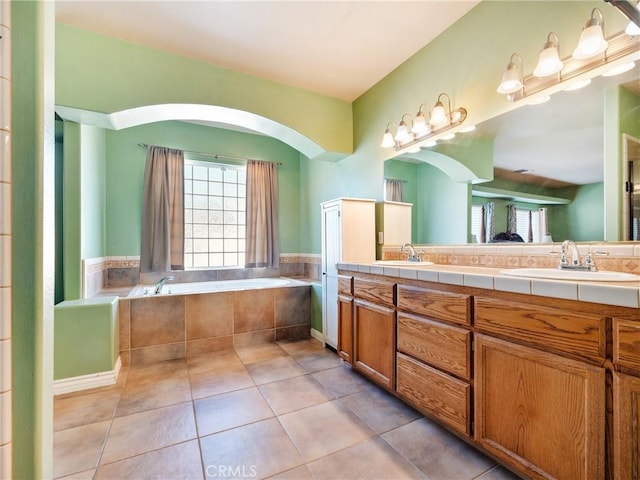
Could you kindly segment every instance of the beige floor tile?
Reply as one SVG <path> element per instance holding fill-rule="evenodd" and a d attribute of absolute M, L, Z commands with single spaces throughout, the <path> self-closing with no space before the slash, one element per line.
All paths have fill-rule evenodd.
<path fill-rule="evenodd" d="M 332 394 L 310 375 L 305 375 L 288 379 L 259 386 L 260 391 L 276 414 L 280 415 L 335 399 Z"/>
<path fill-rule="evenodd" d="M 102 422 L 80 426 L 55 432 L 53 436 L 54 468 L 54 478 L 86 471 L 97 467 L 111 421 L 104 421 Z"/>
<path fill-rule="evenodd" d="M 273 412 L 256 387 L 217 395 L 198 400 L 194 402 L 196 421 L 199 436 L 204 436 L 273 417 Z"/>
<path fill-rule="evenodd" d="M 269 344 L 264 344 L 244 347 L 236 348 L 235 351 L 245 365 L 255 363 L 280 357 L 287 357 L 287 353 L 275 343 L 271 343 Z"/>
<path fill-rule="evenodd" d="M 278 357 L 247 365 L 247 369 L 256 384 L 259 385 L 294 377 L 303 375 L 307 373 L 295 360 L 290 357 Z"/>
<path fill-rule="evenodd" d="M 501 466 L 496 466 L 487 472 L 478 477 L 474 480 L 518 480 L 521 478 L 516 475 L 505 468 Z"/>
<path fill-rule="evenodd" d="M 379 480 L 387 479 L 391 480 L 404 479 L 423 479 L 427 477 L 405 459 L 378 436 L 322 458 L 307 465 L 315 480 L 347 479 L 362 480 L 374 479 Z"/>
<path fill-rule="evenodd" d="M 60 480 L 93 480 L 95 475 L 96 469 L 93 469 L 73 474 L 63 477 L 60 478 Z"/>
<path fill-rule="evenodd" d="M 63 398 L 54 397 L 54 432 L 65 429 L 112 419 L 120 398 L 121 392 L 118 390 L 110 390 L 102 392 Z"/>
<path fill-rule="evenodd" d="M 203 480 L 204 476 L 200 455 L 198 440 L 192 440 L 187 442 L 174 445 L 120 461 L 100 466 L 94 480 L 136 479 L 134 480 L 155 479 Z"/>
<path fill-rule="evenodd" d="M 348 366 L 344 365 L 339 367 L 329 369 L 318 372 L 312 374 L 314 378 L 324 385 L 329 391 L 337 397 L 341 397 L 369 389 L 378 389 L 376 386 L 354 371 Z"/>
<path fill-rule="evenodd" d="M 188 373 L 186 359 L 175 359 L 140 365 L 130 366 L 125 385 L 125 388 L 132 384 L 137 384 L 154 383 L 160 380 L 171 378 L 181 378 Z"/>
<path fill-rule="evenodd" d="M 323 352 L 294 357 L 299 364 L 308 372 L 311 373 L 333 368 L 344 365 L 343 360 L 338 357 L 336 353 L 326 350 Z"/>
<path fill-rule="evenodd" d="M 187 358 L 187 364 L 190 375 L 194 375 L 213 371 L 217 372 L 244 366 L 235 351 L 231 350 L 224 350 L 222 351 L 207 353 Z"/>
<path fill-rule="evenodd" d="M 302 465 L 300 466 L 275 475 L 269 478 L 269 480 L 314 480 L 306 465 Z"/>
<path fill-rule="evenodd" d="M 100 464 L 109 463 L 196 438 L 196 431 L 192 403 L 188 402 L 138 413 L 114 419 Z"/>
<path fill-rule="evenodd" d="M 215 370 L 203 371 L 200 373 L 190 373 L 190 381 L 192 394 L 192 398 L 196 399 L 256 386 L 254 382 L 244 366 L 241 364 L 231 363 L 230 368 L 219 368 Z"/>
<path fill-rule="evenodd" d="M 118 417 L 155 408 L 186 402 L 191 400 L 191 389 L 188 375 L 186 369 L 178 375 L 171 376 L 167 378 L 159 378 L 152 382 L 142 381 L 134 382 L 130 381 L 125 385 L 116 414 Z"/>
<path fill-rule="evenodd" d="M 397 451 L 429 477 L 435 479 L 446 479 L 453 478 L 461 480 L 473 479 L 495 466 L 495 462 L 432 421 L 422 418 L 384 434 L 380 436 Z"/>
<path fill-rule="evenodd" d="M 370 389 L 340 398 L 340 402 L 352 411 L 368 425 L 374 431 L 379 434 L 396 428 L 422 417 L 421 414 L 400 400 L 386 392 L 380 389 Z"/>
<path fill-rule="evenodd" d="M 307 462 L 315 460 L 324 456 L 355 444 L 372 436 L 374 432 L 368 427 L 355 415 L 336 400 L 293 412 L 279 417 L 281 423 L 296 446 Z"/>
<path fill-rule="evenodd" d="M 313 338 L 297 340 L 286 340 L 278 342 L 278 345 L 290 355 L 296 357 L 302 355 L 316 354 L 326 350 L 321 342 Z"/>
<path fill-rule="evenodd" d="M 277 419 L 273 418 L 241 427 L 201 438 L 201 447 L 205 471 L 209 478 L 217 477 L 224 478 L 223 472 L 235 471 L 236 475 L 225 475 L 229 477 L 264 478 L 289 470 L 302 464 L 303 460 Z"/>

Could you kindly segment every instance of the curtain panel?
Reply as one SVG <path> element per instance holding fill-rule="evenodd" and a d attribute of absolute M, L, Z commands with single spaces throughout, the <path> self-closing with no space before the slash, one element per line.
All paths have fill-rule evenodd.
<path fill-rule="evenodd" d="M 150 146 L 147 151 L 144 177 L 140 266 L 141 272 L 164 272 L 184 269 L 184 151 L 162 147 Z"/>
<path fill-rule="evenodd" d="M 246 268 L 265 267 L 279 267 L 279 240 L 277 167 L 276 163 L 250 160 L 247 163 L 246 177 L 246 195 L 247 199 L 246 212 Z"/>
<path fill-rule="evenodd" d="M 515 204 L 507 204 L 507 227 L 506 231 L 509 233 L 517 233 L 517 208 Z"/>
<path fill-rule="evenodd" d="M 403 195 L 404 185 L 402 180 L 389 179 L 385 179 L 385 200 L 390 201 L 403 202 Z"/>

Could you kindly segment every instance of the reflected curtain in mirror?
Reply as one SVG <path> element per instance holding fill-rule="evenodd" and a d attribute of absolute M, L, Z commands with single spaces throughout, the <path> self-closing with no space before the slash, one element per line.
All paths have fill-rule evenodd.
<path fill-rule="evenodd" d="M 485 206 L 486 225 L 485 238 L 486 241 L 489 241 L 494 238 L 495 234 L 495 202 L 487 202 Z"/>
<path fill-rule="evenodd" d="M 172 270 L 183 270 L 184 260 L 184 155 L 183 151 L 164 147 L 148 146 L 145 168 L 143 193 L 140 272 L 164 272 Z"/>
<path fill-rule="evenodd" d="M 261 267 L 279 267 L 278 207 L 277 165 L 272 162 L 265 162 L 250 160 L 247 163 L 246 177 L 247 196 L 246 215 L 246 268 Z"/>
<path fill-rule="evenodd" d="M 404 186 L 404 180 L 389 179 L 385 179 L 385 200 L 399 202 L 403 202 Z"/>

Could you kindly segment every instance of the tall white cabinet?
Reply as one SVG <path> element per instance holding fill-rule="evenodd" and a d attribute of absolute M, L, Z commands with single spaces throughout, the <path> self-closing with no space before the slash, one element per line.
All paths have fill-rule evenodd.
<path fill-rule="evenodd" d="M 406 243 L 412 243 L 412 203 L 385 201 L 376 203 L 377 255 L 378 260 L 382 258 L 382 250 L 384 246 L 400 246 Z"/>
<path fill-rule="evenodd" d="M 361 199 L 339 198 L 321 204 L 322 232 L 322 274 L 323 296 L 323 323 L 324 343 L 337 349 L 338 325 L 338 313 L 337 309 L 338 291 L 338 278 L 336 264 L 340 262 L 374 262 L 376 253 L 375 238 L 375 200 Z"/>

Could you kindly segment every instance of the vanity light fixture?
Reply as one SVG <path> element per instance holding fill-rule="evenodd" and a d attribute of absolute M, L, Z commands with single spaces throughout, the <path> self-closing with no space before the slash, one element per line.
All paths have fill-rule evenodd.
<path fill-rule="evenodd" d="M 393 121 L 387 124 L 381 144 L 381 148 L 393 148 L 397 151 L 413 147 L 433 146 L 437 143 L 426 142 L 436 136 L 441 136 L 445 132 L 460 126 L 467 117 L 467 110 L 461 107 L 452 111 L 450 97 L 445 93 L 441 93 L 438 97 L 434 107 L 429 114 L 429 107 L 425 104 L 420 104 L 415 119 L 406 113 L 402 115 L 401 120 L 398 124 L 395 135 L 393 135 L 390 127 L 394 125 Z M 410 129 L 405 120 L 407 117 L 412 120 Z M 447 100 L 447 110 L 442 101 L 444 96 Z M 446 139 L 454 138 L 451 136 Z"/>
<path fill-rule="evenodd" d="M 604 37 L 604 21 L 603 14 L 597 7 L 591 11 L 591 17 L 585 25 L 580 36 L 580 40 L 573 54 L 561 59 L 558 55 L 558 36 L 553 32 L 549 33 L 547 40 L 539 57 L 538 63 L 533 73 L 523 77 L 516 74 L 517 66 L 516 62 L 519 58 L 516 54 L 512 54 L 497 91 L 505 95 L 508 101 L 513 102 L 536 97 L 542 94 L 549 94 L 562 89 L 578 89 L 581 81 L 587 82 L 600 74 L 614 75 L 635 67 L 633 63 L 625 62 L 625 59 L 636 60 L 640 51 L 640 35 L 632 36 L 623 30 L 609 37 Z M 637 9 L 629 4 L 633 14 L 627 15 L 635 26 Z M 516 80 L 520 80 L 521 86 L 517 88 L 518 84 Z M 608 65 L 611 72 L 605 71 Z"/>
<path fill-rule="evenodd" d="M 471 125 L 464 127 L 459 130 L 460 133 L 467 133 L 475 130 L 476 129 L 476 125 Z"/>
<path fill-rule="evenodd" d="M 635 66 L 635 62 L 627 62 L 629 63 L 624 63 L 616 66 L 601 75 L 604 77 L 608 77 L 618 75 L 626 72 L 634 68 Z"/>
<path fill-rule="evenodd" d="M 590 78 L 586 78 L 575 82 L 563 90 L 568 91 L 573 91 L 578 90 L 590 84 L 592 80 Z"/>
<path fill-rule="evenodd" d="M 401 144 L 409 141 L 413 138 L 404 120 L 405 116 L 411 117 L 409 114 L 405 113 L 402 117 L 397 129 L 395 137 L 394 136 L 395 141 Z"/>
<path fill-rule="evenodd" d="M 572 55 L 576 59 L 586 59 L 591 58 L 603 53 L 607 49 L 608 43 L 604 37 L 604 18 L 602 13 L 598 8 L 594 8 L 591 13 L 591 17 L 586 23 L 582 31 L 577 45 Z M 596 11 L 599 15 L 599 19 L 595 17 Z"/>
<path fill-rule="evenodd" d="M 384 133 L 381 145 L 382 148 L 391 148 L 395 146 L 396 144 L 394 137 L 389 128 L 395 122 L 389 122 Z"/>
<path fill-rule="evenodd" d="M 538 62 L 533 74 L 535 77 L 546 77 L 560 72 L 564 65 L 559 56 L 559 38 L 555 32 L 550 32 L 539 56 Z"/>
<path fill-rule="evenodd" d="M 523 87 L 521 68 L 522 70 L 522 58 L 517 53 L 513 53 L 510 58 L 510 60 L 503 74 L 501 82 L 496 91 L 501 94 L 507 94 L 519 91 Z M 515 59 L 519 59 L 520 69 L 515 62 Z"/>
<path fill-rule="evenodd" d="M 448 125 L 451 121 L 451 105 L 449 96 L 445 93 L 441 93 L 438 97 L 437 101 L 432 111 L 431 116 L 429 122 L 432 126 L 437 127 Z M 448 113 L 445 111 L 444 106 L 440 99 L 441 99 L 442 95 L 446 97 L 448 102 Z"/>
<path fill-rule="evenodd" d="M 429 107 L 425 104 L 421 104 L 415 117 L 413 121 L 412 132 L 417 136 L 415 137 L 420 137 L 429 134 L 431 131 L 431 127 L 429 121 L 430 117 L 430 113 Z M 423 111 L 423 107 L 427 108 L 428 115 L 426 117 Z"/>
<path fill-rule="evenodd" d="M 626 28 L 625 29 L 625 33 L 628 35 L 635 36 L 640 35 L 640 26 L 635 23 L 634 21 L 630 21 Z M 640 15 L 640 1 L 638 1 L 636 7 Z"/>

